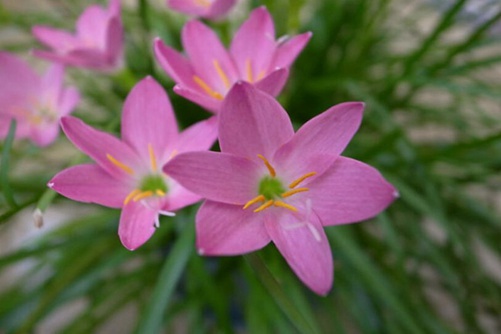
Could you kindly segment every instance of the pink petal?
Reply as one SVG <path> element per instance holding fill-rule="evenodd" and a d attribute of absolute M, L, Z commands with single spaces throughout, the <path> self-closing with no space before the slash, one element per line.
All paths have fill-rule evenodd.
<path fill-rule="evenodd" d="M 358 222 L 375 216 L 385 209 L 398 197 L 398 193 L 392 185 L 386 181 L 380 173 L 374 168 L 359 161 L 343 157 L 339 157 L 332 166 L 322 175 L 308 185 L 310 190 L 306 194 L 312 199 L 313 209 L 320 218 L 323 225 L 334 225 Z"/>
<path fill-rule="evenodd" d="M 240 82 L 235 84 L 223 103 L 219 117 L 219 138 L 221 151 L 256 160 L 258 153 L 269 159 L 270 159 L 278 148 L 292 137 L 294 133 L 290 119 L 286 112 L 274 98 L 249 84 L 244 82 Z"/>
<path fill-rule="evenodd" d="M 51 124 L 45 124 L 34 126 L 30 126 L 29 135 L 30 139 L 39 147 L 45 147 L 55 141 L 59 133 L 59 126 L 58 122 L 55 122 Z"/>
<path fill-rule="evenodd" d="M 249 18 L 245 21 L 236 33 L 231 45 L 230 52 L 235 61 L 241 77 L 245 80 L 252 83 L 260 76 L 260 73 L 268 74 L 268 70 L 276 48 L 274 24 L 271 16 L 265 7 L 263 6 L 252 11 Z"/>
<path fill-rule="evenodd" d="M 172 180 L 168 183 L 168 190 L 166 205 L 163 210 L 172 211 L 176 211 L 189 205 L 199 202 L 202 198 L 198 195 L 191 192 L 183 187 L 178 183 Z"/>
<path fill-rule="evenodd" d="M 190 191 L 208 199 L 229 204 L 244 204 L 256 196 L 258 190 L 259 166 L 247 159 L 223 153 L 209 152 L 190 152 L 177 155 L 165 165 L 164 172 Z"/>
<path fill-rule="evenodd" d="M 270 239 L 264 225 L 262 215 L 252 212 L 252 210 L 243 210 L 241 206 L 213 202 L 208 200 L 203 203 L 198 212 L 196 218 L 196 232 L 197 238 L 196 243 L 199 254 L 204 255 L 238 255 L 254 251 L 262 248 L 268 244 Z"/>
<path fill-rule="evenodd" d="M 110 17 L 116 16 L 114 17 L 120 17 L 121 5 L 120 0 L 110 0 L 108 8 L 108 13 Z"/>
<path fill-rule="evenodd" d="M 59 115 L 62 117 L 70 114 L 80 101 L 80 95 L 78 91 L 74 88 L 66 88 L 68 89 L 63 89 L 63 90 L 59 97 L 59 103 L 58 107 Z"/>
<path fill-rule="evenodd" d="M 118 65 L 119 60 L 122 55 L 123 51 L 124 38 L 123 35 L 123 27 L 121 21 L 119 17 L 112 17 L 109 22 L 106 33 L 106 43 L 105 41 L 106 49 L 107 61 L 111 67 Z"/>
<path fill-rule="evenodd" d="M 199 21 L 190 21 L 183 27 L 182 34 L 182 43 L 193 67 L 195 73 L 213 90 L 224 96 L 231 86 L 238 78 L 238 74 L 229 55 L 214 32 Z"/>
<path fill-rule="evenodd" d="M 218 19 L 227 14 L 234 5 L 236 1 L 237 0 L 215 0 L 209 8 L 209 10 L 204 17 L 212 19 Z"/>
<path fill-rule="evenodd" d="M 193 151 L 204 151 L 209 149 L 214 143 L 217 138 L 217 118 L 214 116 L 207 120 L 196 123 L 180 133 L 177 141 L 176 148 L 179 153 Z"/>
<path fill-rule="evenodd" d="M 325 171 L 343 151 L 359 127 L 362 119 L 363 114 L 364 104 L 359 102 L 349 102 L 336 105 L 323 113 L 315 117 L 303 125 L 289 142 L 280 148 L 276 153 L 274 160 L 276 164 L 286 170 L 288 175 L 294 179 L 311 172 L 317 172 L 317 177 Z M 310 178 L 305 184 L 315 178 Z"/>
<path fill-rule="evenodd" d="M 58 52 L 63 53 L 78 46 L 79 42 L 77 38 L 68 32 L 63 30 L 53 28 L 44 26 L 35 26 L 32 28 L 32 32 L 36 39 L 42 43 L 55 50 Z"/>
<path fill-rule="evenodd" d="M 134 173 L 129 173 L 112 162 L 107 156 L 109 154 L 116 160 L 133 170 L 138 164 L 140 160 L 136 153 L 124 143 L 112 135 L 96 130 L 86 124 L 82 121 L 71 116 L 66 116 L 61 119 L 61 125 L 68 138 L 83 152 L 88 155 L 111 175 L 119 180 L 123 180 L 131 177 Z"/>
<path fill-rule="evenodd" d="M 81 43 L 90 48 L 95 48 L 104 51 L 106 44 L 106 32 L 109 19 L 109 15 L 105 9 L 98 5 L 88 6 L 78 19 L 76 25 L 77 35 Z"/>
<path fill-rule="evenodd" d="M 151 146 L 158 161 L 165 161 L 165 155 L 171 153 L 166 151 L 168 145 L 173 145 L 177 140 L 178 133 L 177 124 L 172 107 L 167 95 L 161 86 L 152 77 L 146 77 L 133 88 L 127 97 L 124 104 L 122 118 L 122 139 L 141 156 L 144 161 L 150 161 L 150 157 L 149 146 Z"/>
<path fill-rule="evenodd" d="M 64 66 L 57 64 L 51 65 L 42 78 L 41 85 L 41 95 L 43 95 L 47 102 L 51 104 L 53 108 L 57 107 L 58 100 L 62 90 L 64 74 Z"/>
<path fill-rule="evenodd" d="M 155 231 L 154 223 L 158 216 L 157 211 L 145 205 L 140 201 L 137 202 L 131 201 L 123 208 L 120 219 L 118 233 L 123 246 L 132 251 L 143 245 L 147 241 L 149 240 Z"/>
<path fill-rule="evenodd" d="M 255 84 L 255 87 L 273 96 L 277 96 L 281 91 L 286 83 L 289 75 L 289 71 L 283 67 L 282 69 L 278 69 L 272 72 L 264 78 Z"/>
<path fill-rule="evenodd" d="M 207 110 L 211 112 L 216 113 L 220 111 L 221 105 L 221 101 L 215 99 L 210 97 L 206 94 L 204 94 L 196 90 L 189 88 L 176 85 L 173 90 L 177 94 L 201 106 Z"/>
<path fill-rule="evenodd" d="M 305 216 L 282 211 L 281 214 L 271 215 L 266 215 L 265 226 L 267 231 L 276 246 L 300 280 L 316 293 L 322 295 L 326 295 L 332 286 L 333 280 L 333 260 L 329 244 L 323 228 L 318 219 L 313 213 Z"/>
<path fill-rule="evenodd" d="M 126 197 L 131 189 L 127 184 L 119 181 L 112 177 L 99 166 L 92 164 L 84 164 L 71 167 L 60 172 L 48 183 L 49 187 L 64 196 L 76 201 L 88 203 L 96 203 L 108 207 L 117 208 L 121 208 Z"/>
<path fill-rule="evenodd" d="M 270 70 L 277 68 L 289 68 L 292 64 L 296 58 L 306 45 L 312 36 L 312 32 L 308 32 L 293 37 L 289 39 L 279 46 L 276 51 L 274 58 L 271 64 Z"/>
<path fill-rule="evenodd" d="M 48 51 L 38 50 L 33 50 L 33 55 L 40 58 L 54 62 L 77 67 L 82 67 L 97 70 L 108 70 L 110 66 L 106 58 L 106 55 L 100 51 L 89 49 L 75 49 L 70 51 L 66 54 L 60 54 Z"/>
<path fill-rule="evenodd" d="M 6 105 L 8 100 L 24 100 L 27 94 L 37 94 L 39 91 L 41 81 L 39 76 L 22 60 L 9 53 L 0 51 L 0 101 L 2 105 Z"/>
<path fill-rule="evenodd" d="M 189 61 L 185 57 L 175 50 L 164 44 L 160 38 L 156 38 L 154 42 L 154 50 L 156 58 L 160 65 L 175 82 L 184 86 L 199 90 L 201 87 L 196 86 L 193 80 L 194 72 Z"/>

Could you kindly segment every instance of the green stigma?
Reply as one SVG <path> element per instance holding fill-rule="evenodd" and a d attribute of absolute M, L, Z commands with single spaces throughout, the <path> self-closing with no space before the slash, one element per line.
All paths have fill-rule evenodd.
<path fill-rule="evenodd" d="M 285 190 L 281 182 L 277 179 L 272 177 L 266 176 L 260 181 L 259 188 L 259 194 L 263 195 L 267 200 L 278 198 L 280 198 L 281 194 L 284 193 Z"/>
<path fill-rule="evenodd" d="M 160 175 L 149 175 L 144 178 L 143 179 L 140 188 L 141 191 L 151 191 L 154 193 L 158 190 L 159 190 L 164 193 L 167 193 L 168 189 L 163 177 Z"/>

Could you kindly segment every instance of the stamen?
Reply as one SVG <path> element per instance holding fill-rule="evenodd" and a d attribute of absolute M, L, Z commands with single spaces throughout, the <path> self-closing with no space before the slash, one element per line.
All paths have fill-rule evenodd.
<path fill-rule="evenodd" d="M 292 182 L 289 186 L 290 189 L 294 188 L 306 179 L 313 176 L 317 174 L 316 172 L 310 172 L 300 177 Z"/>
<path fill-rule="evenodd" d="M 213 60 L 213 64 L 219 76 L 223 82 L 224 85 L 226 89 L 229 89 L 231 85 L 229 80 L 222 68 L 217 60 Z"/>
<path fill-rule="evenodd" d="M 124 171 L 129 174 L 132 175 L 134 174 L 134 170 L 128 166 L 114 158 L 112 155 L 108 154 L 106 154 L 107 159 L 116 166 Z"/>
<path fill-rule="evenodd" d="M 165 196 L 166 194 L 165 192 L 159 189 L 157 189 L 156 191 L 155 189 L 155 194 L 161 197 Z"/>
<path fill-rule="evenodd" d="M 155 171 L 157 170 L 157 166 L 156 159 L 152 145 L 149 142 L 148 147 L 148 149 L 150 158 L 150 162 L 153 170 Z"/>
<path fill-rule="evenodd" d="M 131 199 L 140 193 L 141 193 L 141 190 L 137 189 L 135 189 L 129 193 L 125 199 L 123 204 L 126 205 L 130 202 Z"/>
<path fill-rule="evenodd" d="M 262 160 L 269 171 L 270 175 L 275 178 L 276 174 L 275 170 L 269 162 L 263 155 L 259 154 L 257 156 Z"/>
<path fill-rule="evenodd" d="M 244 205 L 243 209 L 246 209 L 250 206 L 258 202 L 262 202 L 265 201 L 265 197 L 262 195 L 258 195 L 258 196 L 249 201 Z"/>
<path fill-rule="evenodd" d="M 268 208 L 273 205 L 274 201 L 275 200 L 268 200 L 267 202 L 263 204 L 252 212 L 256 213 L 264 210 L 267 208 Z"/>
<path fill-rule="evenodd" d="M 299 188 L 290 190 L 285 192 L 282 195 L 281 193 L 281 197 L 286 198 L 291 196 L 297 193 L 304 192 L 309 190 L 309 188 L 308 188 L 302 187 L 304 188 Z"/>
<path fill-rule="evenodd" d="M 246 73 L 248 82 L 253 83 L 253 78 L 252 65 L 250 59 L 247 59 L 245 63 L 246 69 Z"/>
<path fill-rule="evenodd" d="M 148 190 L 148 191 L 141 192 L 135 196 L 134 195 L 133 201 L 136 202 L 143 199 L 153 196 L 153 191 Z"/>
<path fill-rule="evenodd" d="M 214 98 L 219 100 L 223 100 L 223 96 L 219 93 L 211 89 L 209 85 L 206 83 L 199 77 L 195 75 L 192 77 L 196 84 L 210 96 Z"/>
<path fill-rule="evenodd" d="M 294 212 L 296 212 L 298 211 L 296 207 L 293 206 L 282 201 L 276 200 L 274 202 L 274 206 L 279 207 L 285 208 L 290 210 Z"/>

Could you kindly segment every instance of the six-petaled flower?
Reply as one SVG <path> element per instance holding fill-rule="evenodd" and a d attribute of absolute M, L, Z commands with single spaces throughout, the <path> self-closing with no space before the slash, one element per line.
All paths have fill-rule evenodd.
<path fill-rule="evenodd" d="M 180 154 L 166 164 L 164 171 L 188 189 L 207 199 L 196 216 L 197 244 L 200 255 L 232 255 L 250 252 L 262 248 L 272 240 L 300 279 L 316 293 L 327 294 L 332 284 L 333 276 L 331 251 L 322 226 L 352 223 L 373 217 L 388 206 L 396 198 L 396 190 L 373 167 L 340 155 L 358 128 L 362 118 L 363 104 L 358 102 L 344 103 L 333 107 L 306 123 L 295 134 L 289 116 L 272 97 L 247 83 L 236 83 L 226 98 L 219 116 L 219 139 L 221 152 L 196 152 Z"/>
<path fill-rule="evenodd" d="M 59 120 L 61 116 L 69 115 L 80 100 L 79 92 L 73 88 L 63 88 L 64 68 L 60 65 L 52 65 L 42 77 L 36 74 L 25 62 L 6 52 L 0 52 L 0 138 L 5 137 L 11 120 L 17 120 L 16 138 L 28 138 L 39 146 L 46 146 L 54 141 L 59 133 Z"/>
<path fill-rule="evenodd" d="M 254 10 L 236 33 L 228 52 L 213 31 L 199 21 L 189 21 L 182 30 L 182 40 L 188 59 L 178 52 L 165 44 L 159 38 L 155 42 L 155 55 L 161 66 L 177 84 L 173 89 L 176 93 L 192 101 L 213 112 L 217 113 L 225 96 L 235 82 L 242 80 L 253 84 L 258 88 L 274 96 L 279 94 L 286 82 L 290 66 L 312 36 L 310 32 L 289 38 L 284 38 L 276 41 L 273 21 L 266 8 L 261 7 Z"/>
<path fill-rule="evenodd" d="M 111 0 L 108 8 L 105 9 L 98 5 L 93 5 L 88 7 L 79 18 L 76 24 L 76 32 L 75 34 L 62 30 L 44 26 L 36 26 L 32 29 L 35 37 L 42 43 L 51 49 L 50 51 L 40 50 L 35 50 L 33 54 L 41 58 L 71 66 L 80 67 L 104 71 L 116 70 L 121 64 L 123 45 L 123 30 L 120 12 L 120 0 Z"/>
<path fill-rule="evenodd" d="M 179 134 L 173 111 L 167 96 L 160 85 L 148 77 L 135 86 L 125 101 L 122 118 L 122 141 L 111 135 L 92 128 L 76 118 L 68 117 L 62 119 L 62 127 L 68 138 L 82 151 L 91 157 L 97 164 L 84 164 L 71 167 L 58 173 L 48 184 L 54 190 L 67 197 L 78 201 L 95 203 L 114 208 L 122 208 L 119 226 L 119 236 L 124 246 L 131 250 L 136 249 L 149 239 L 159 224 L 159 215 L 172 215 L 174 211 L 199 201 L 200 197 L 186 190 L 162 171 L 163 165 L 176 154 L 193 150 L 208 150 L 216 138 L 216 123 L 214 118 L 197 123 Z"/>

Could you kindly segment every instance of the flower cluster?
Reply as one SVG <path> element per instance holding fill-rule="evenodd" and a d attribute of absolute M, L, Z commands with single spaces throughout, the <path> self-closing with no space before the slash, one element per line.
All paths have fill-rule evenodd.
<path fill-rule="evenodd" d="M 181 39 L 185 55 L 156 38 L 154 42 L 154 53 L 159 64 L 176 83 L 174 92 L 215 114 L 180 132 L 169 98 L 162 87 L 151 77 L 146 77 L 136 84 L 125 99 L 121 116 L 121 139 L 93 128 L 69 114 L 78 102 L 79 96 L 75 89 L 62 89 L 63 65 L 109 72 L 118 68 L 122 63 L 123 33 L 119 0 L 111 0 L 108 8 L 90 5 L 78 19 L 75 34 L 48 27 L 37 26 L 32 29 L 35 37 L 48 47 L 49 51 L 35 50 L 35 56 L 56 62 L 41 79 L 20 60 L 6 53 L 0 53 L 0 101 L 8 108 L 0 113 L 0 135 L 5 135 L 11 118 L 19 121 L 18 137 L 29 137 L 39 145 L 47 145 L 57 137 L 59 123 L 70 141 L 95 162 L 70 167 L 58 173 L 47 183 L 50 188 L 73 200 L 122 209 L 118 231 L 122 244 L 129 250 L 136 249 L 145 243 L 160 225 L 159 215 L 174 216 L 177 210 L 203 200 L 196 218 L 196 245 L 200 255 L 236 255 L 255 251 L 273 242 L 298 277 L 316 293 L 324 295 L 330 290 L 333 280 L 332 253 L 323 227 L 356 222 L 374 217 L 396 198 L 397 192 L 374 167 L 340 155 L 361 125 L 364 106 L 362 102 L 349 102 L 336 105 L 307 122 L 295 132 L 289 116 L 275 98 L 286 84 L 292 64 L 311 38 L 311 32 L 276 40 L 273 19 L 265 7 L 256 8 L 237 31 L 228 50 L 209 27 L 197 20 L 189 20 L 182 30 Z M 168 0 L 168 6 L 183 13 L 206 18 L 222 18 L 234 4 L 234 0 L 202 0 L 184 1 Z M 218 138 L 220 152 L 208 151 Z"/>

